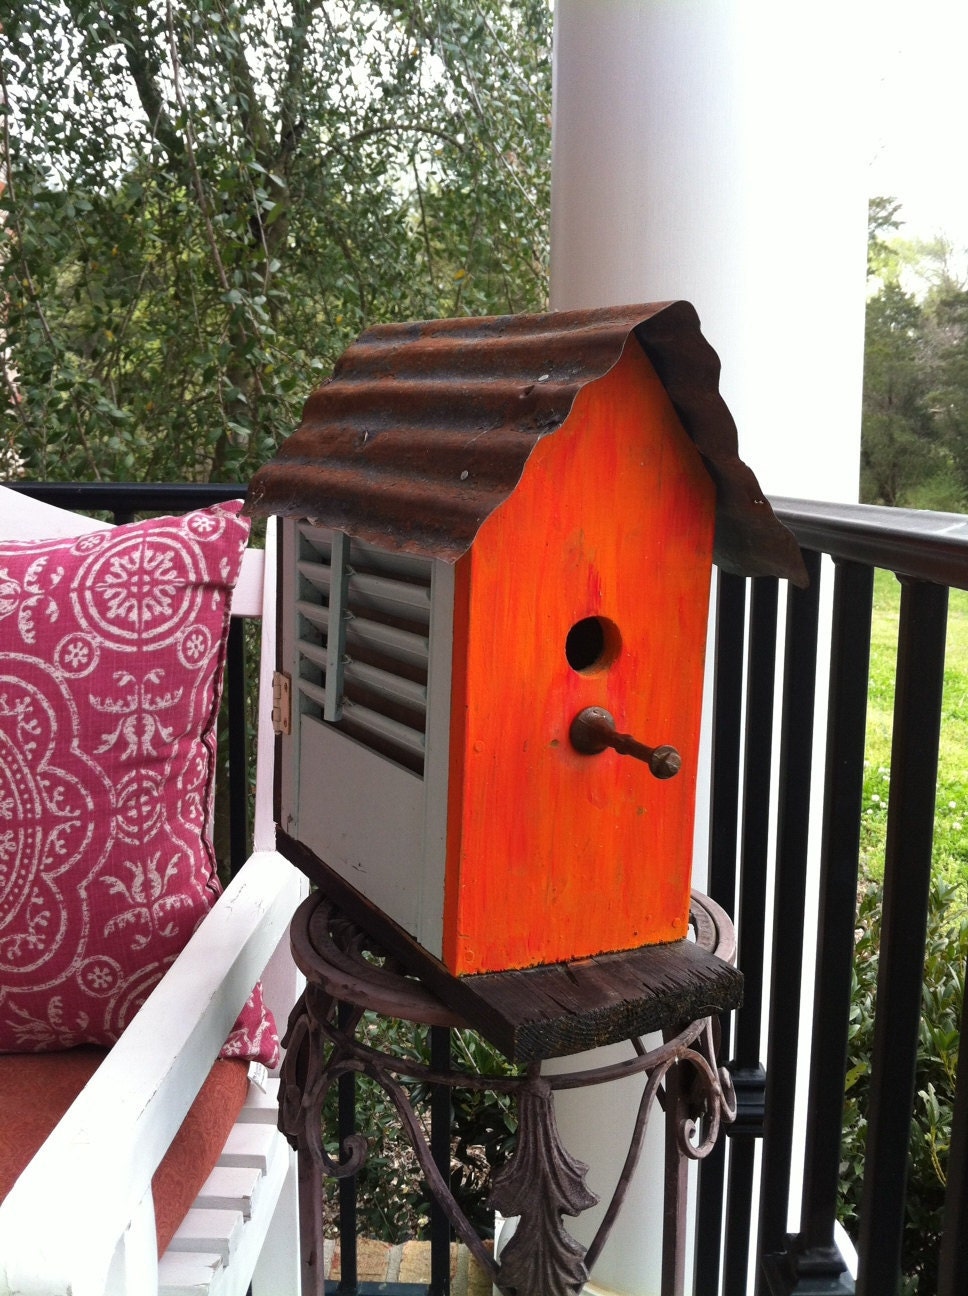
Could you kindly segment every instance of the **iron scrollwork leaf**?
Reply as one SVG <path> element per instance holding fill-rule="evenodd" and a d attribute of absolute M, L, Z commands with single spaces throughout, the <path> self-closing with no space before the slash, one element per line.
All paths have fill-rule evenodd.
<path fill-rule="evenodd" d="M 519 1227 L 501 1255 L 498 1281 L 501 1290 L 512 1296 L 572 1296 L 580 1292 L 588 1278 L 583 1248 L 561 1225 L 562 1214 L 576 1216 L 599 1200 L 584 1184 L 588 1167 L 567 1152 L 560 1140 L 554 1113 L 552 1089 L 548 1081 L 535 1076 L 518 1093 L 518 1143 L 512 1160 L 495 1179 L 490 1198 L 491 1205 L 507 1217 L 520 1216 Z"/>

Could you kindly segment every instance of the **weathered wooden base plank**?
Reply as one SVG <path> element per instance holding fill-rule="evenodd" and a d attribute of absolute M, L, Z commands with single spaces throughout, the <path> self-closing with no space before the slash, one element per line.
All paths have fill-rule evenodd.
<path fill-rule="evenodd" d="M 509 972 L 460 978 L 451 1004 L 470 1019 L 486 1015 L 501 1021 L 500 1037 L 493 1040 L 512 1060 L 527 1061 L 570 1054 L 686 1023 L 738 1007 L 742 1000 L 743 975 L 717 957 L 686 940 L 603 955 L 581 961 Z"/>
<path fill-rule="evenodd" d="M 280 849 L 350 918 L 382 948 L 515 1063 L 571 1054 L 734 1009 L 742 1003 L 742 973 L 710 952 L 687 940 L 522 970 L 457 977 L 396 924 L 303 845 L 281 833 Z"/>

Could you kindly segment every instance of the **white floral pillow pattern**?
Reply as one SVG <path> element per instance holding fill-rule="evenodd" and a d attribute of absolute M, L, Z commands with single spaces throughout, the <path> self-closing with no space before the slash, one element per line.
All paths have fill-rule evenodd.
<path fill-rule="evenodd" d="M 215 858 L 207 832 L 213 793 L 215 736 L 231 596 L 249 530 L 236 502 L 188 514 L 86 533 L 77 539 L 0 543 L 0 1051 L 35 1052 L 114 1042 L 218 897 Z M 276 1031 L 257 986 L 222 1054 L 249 1057 L 274 1065 L 279 1051 Z"/>

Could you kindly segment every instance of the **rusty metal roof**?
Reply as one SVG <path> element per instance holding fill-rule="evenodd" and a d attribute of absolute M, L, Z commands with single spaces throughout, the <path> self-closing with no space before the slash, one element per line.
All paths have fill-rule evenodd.
<path fill-rule="evenodd" d="M 717 487 L 716 563 L 739 574 L 771 574 L 807 582 L 798 548 L 792 534 L 778 522 L 749 468 L 738 457 L 736 426 L 718 390 L 720 359 L 702 335 L 694 307 L 681 301 L 533 315 L 453 319 L 379 326 L 367 330 L 339 359 L 332 379 L 310 395 L 299 427 L 251 481 L 246 508 L 250 514 L 303 517 L 387 548 L 408 550 L 454 561 L 469 548 L 483 521 L 512 493 L 537 442 L 563 425 L 581 388 L 605 375 L 617 363 L 632 332 L 655 368 L 684 427 L 696 445 Z"/>

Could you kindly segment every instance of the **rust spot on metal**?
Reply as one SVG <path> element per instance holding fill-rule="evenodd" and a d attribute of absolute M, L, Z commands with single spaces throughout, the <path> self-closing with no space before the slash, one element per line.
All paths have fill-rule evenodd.
<path fill-rule="evenodd" d="M 514 491 L 536 442 L 563 426 L 581 389 L 602 377 L 616 364 L 633 333 L 664 386 L 684 428 L 697 447 L 717 488 L 716 562 L 726 570 L 746 575 L 773 575 L 808 583 L 795 538 L 775 517 L 751 470 L 739 459 L 736 426 L 718 390 L 720 360 L 702 334 L 694 307 L 683 301 L 566 312 L 383 325 L 368 329 L 339 359 L 332 379 L 310 395 L 299 427 L 252 480 L 246 506 L 248 514 L 294 516 L 345 531 L 371 543 L 455 561 L 467 550 L 485 519 Z"/>

